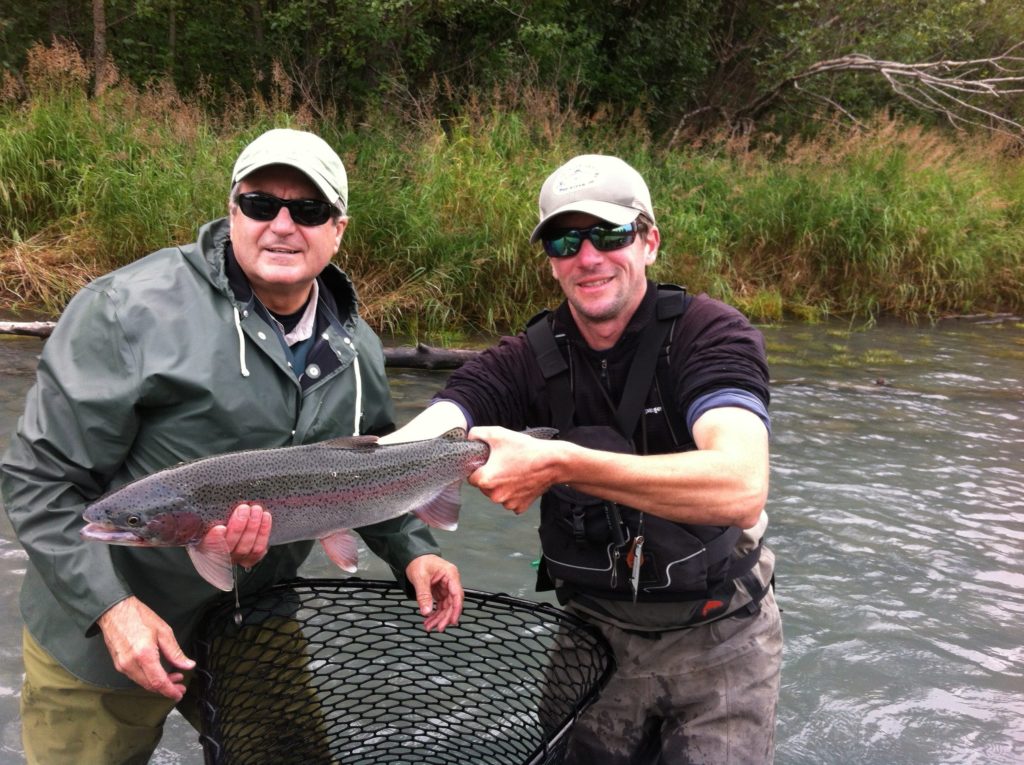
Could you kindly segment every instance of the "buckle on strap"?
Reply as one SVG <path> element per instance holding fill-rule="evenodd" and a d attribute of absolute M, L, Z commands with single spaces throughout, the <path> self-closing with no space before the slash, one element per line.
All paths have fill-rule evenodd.
<path fill-rule="evenodd" d="M 730 579 L 738 579 L 750 572 L 759 560 L 761 551 L 763 546 L 763 542 L 759 542 L 756 546 L 741 557 L 731 561 L 728 569 L 727 576 Z"/>

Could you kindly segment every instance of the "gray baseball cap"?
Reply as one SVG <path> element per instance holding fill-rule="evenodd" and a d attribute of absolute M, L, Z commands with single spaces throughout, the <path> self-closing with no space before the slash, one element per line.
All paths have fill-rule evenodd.
<path fill-rule="evenodd" d="M 330 203 L 340 203 L 343 210 L 347 210 L 348 196 L 347 174 L 339 156 L 323 139 L 309 132 L 287 129 L 272 129 L 259 136 L 243 150 L 236 161 L 232 174 L 232 184 L 236 183 L 255 171 L 268 166 L 277 164 L 291 166 L 303 173 L 312 181 Z"/>
<path fill-rule="evenodd" d="M 543 185 L 539 197 L 540 221 L 533 231 L 530 240 L 536 243 L 545 224 L 555 216 L 569 212 L 588 213 L 615 225 L 625 225 L 642 213 L 655 223 L 650 193 L 642 177 L 635 169 L 619 158 L 605 155 L 588 154 L 578 156 L 568 161 L 549 176 Z"/>

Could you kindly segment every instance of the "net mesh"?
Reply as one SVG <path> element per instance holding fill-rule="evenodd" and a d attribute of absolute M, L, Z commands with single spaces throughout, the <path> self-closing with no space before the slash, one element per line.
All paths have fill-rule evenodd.
<path fill-rule="evenodd" d="M 415 606 L 396 583 L 355 579 L 303 579 L 287 582 L 242 600 L 237 610 L 232 599 L 216 606 L 201 621 L 196 649 L 204 755 L 208 764 L 326 763 L 399 765 L 561 763 L 572 723 L 604 686 L 613 667 L 610 649 L 598 631 L 558 608 L 504 595 L 467 591 L 460 623 L 442 633 L 425 633 Z"/>

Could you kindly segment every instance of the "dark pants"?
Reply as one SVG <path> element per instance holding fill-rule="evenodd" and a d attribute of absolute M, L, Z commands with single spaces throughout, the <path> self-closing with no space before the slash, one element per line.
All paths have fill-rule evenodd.
<path fill-rule="evenodd" d="M 676 765 L 702 763 L 717 765 L 754 765 L 773 762 L 775 725 L 782 656 L 781 618 L 772 592 L 763 599 L 760 612 L 754 616 L 730 617 L 702 626 L 665 633 L 653 639 L 597 623 L 615 651 L 617 670 L 597 702 L 585 711 L 573 729 L 565 765 Z"/>

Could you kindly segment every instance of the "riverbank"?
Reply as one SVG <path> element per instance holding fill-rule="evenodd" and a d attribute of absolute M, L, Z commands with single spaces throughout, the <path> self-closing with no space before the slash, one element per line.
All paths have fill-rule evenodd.
<path fill-rule="evenodd" d="M 307 112 L 285 113 L 264 102 L 241 98 L 213 116 L 168 90 L 112 86 L 102 98 L 89 98 L 84 85 L 56 69 L 39 79 L 26 102 L 0 102 L 0 308 L 58 316 L 69 298 L 91 278 L 166 245 L 191 241 L 199 224 L 224 213 L 228 171 L 244 143 L 269 126 L 292 126 L 315 130 L 337 147 L 349 169 L 352 219 L 337 260 L 357 284 L 364 314 L 377 331 L 450 346 L 475 333 L 498 334 L 520 328 L 535 311 L 558 301 L 558 292 L 541 251 L 528 243 L 537 192 L 547 173 L 571 155 L 587 152 L 618 154 L 640 169 L 651 188 L 663 244 L 651 276 L 732 302 L 758 322 L 846 315 L 861 321 L 888 315 L 914 320 L 981 312 L 1024 313 L 1024 160 L 991 135 L 958 137 L 883 118 L 868 127 L 826 130 L 812 139 L 754 143 L 724 136 L 666 150 L 638 124 L 582 119 L 553 99 L 497 101 L 457 116 L 423 114 L 411 122 L 383 114 L 364 124 L 316 121 Z"/>

